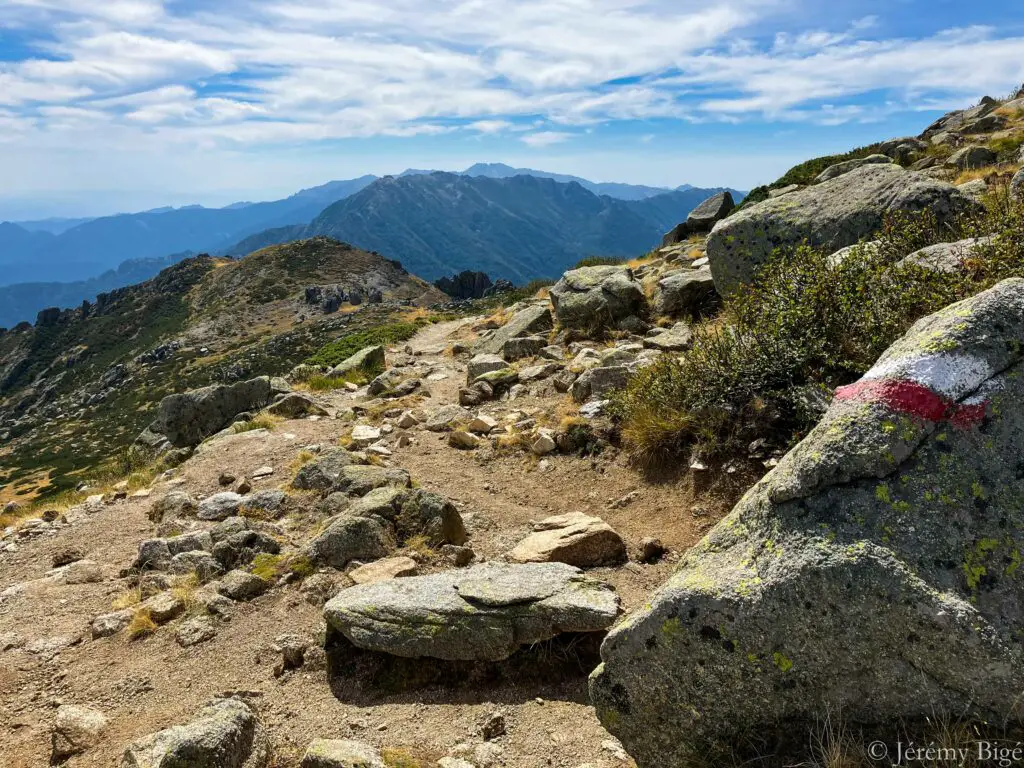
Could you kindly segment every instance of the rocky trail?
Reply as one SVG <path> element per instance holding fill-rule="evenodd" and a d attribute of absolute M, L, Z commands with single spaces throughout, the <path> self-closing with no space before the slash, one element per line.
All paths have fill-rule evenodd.
<path fill-rule="evenodd" d="M 258 521 L 290 552 L 306 545 L 315 497 L 289 487 L 297 454 L 311 446 L 322 454 L 352 428 L 349 421 L 316 417 L 281 421 L 272 431 L 258 430 L 216 438 L 141 495 L 100 501 L 68 511 L 65 523 L 39 523 L 0 555 L 0 703 L 4 732 L 0 766 L 43 766 L 50 758 L 54 717 L 62 706 L 86 707 L 101 713 L 108 722 L 86 751 L 68 758 L 68 766 L 115 765 L 128 744 L 144 735 L 185 721 L 217 696 L 235 695 L 253 706 L 270 735 L 276 766 L 295 765 L 314 738 L 354 739 L 419 760 L 425 765 L 454 754 L 477 766 L 615 766 L 629 764 L 619 746 L 599 724 L 587 699 L 587 675 L 596 662 L 594 643 L 542 652 L 559 656 L 540 660 L 545 676 L 496 673 L 477 682 L 447 682 L 448 669 L 427 686 L 389 692 L 366 669 L 329 678 L 324 653 L 308 653 L 304 664 L 282 673 L 283 645 L 318 646 L 324 635 L 322 600 L 352 581 L 330 567 L 300 583 L 283 581 L 248 602 L 214 601 L 215 616 L 201 620 L 200 634 L 213 636 L 192 646 L 182 633 L 198 598 L 149 636 L 134 640 L 124 631 L 94 639 L 92 622 L 139 583 L 136 574 L 119 575 L 136 559 L 140 543 L 155 536 L 160 526 L 150 519 L 155 501 L 171 493 L 185 493 L 199 502 L 225 490 L 221 479 L 249 477 L 253 494 L 279 488 L 290 493 L 288 513 L 273 523 Z M 611 448 L 592 458 L 553 453 L 543 459 L 523 450 L 459 450 L 449 445 L 449 433 L 415 428 L 400 431 L 410 439 L 388 441 L 393 453 L 379 464 L 406 470 L 416 485 L 452 500 L 463 519 L 477 563 L 501 559 L 531 532 L 531 523 L 555 515 L 582 513 L 602 519 L 624 539 L 630 559 L 616 566 L 589 569 L 590 576 L 612 585 L 624 609 L 636 608 L 669 573 L 677 554 L 696 542 L 715 518 L 691 515 L 692 490 L 684 484 L 648 485 Z M 423 412 L 458 402 L 467 362 L 450 354 L 451 346 L 474 337 L 469 320 L 427 326 L 403 348 L 388 351 L 392 367 L 424 374 Z M 491 403 L 477 410 L 499 420 L 531 414 L 553 419 L 572 402 L 547 384 L 509 401 Z M 333 416 L 367 400 L 366 393 L 340 390 L 315 399 Z M 417 573 L 443 572 L 454 567 L 435 553 L 410 552 Z M 644 538 L 658 537 L 670 553 L 654 564 L 639 563 Z M 432 659 L 402 660 L 401 674 L 434 674 Z M 504 720 L 503 734 L 486 741 L 482 729 L 494 715 Z M 196 520 L 182 520 L 182 532 L 209 527 Z M 395 417 L 365 420 L 391 429 Z"/>

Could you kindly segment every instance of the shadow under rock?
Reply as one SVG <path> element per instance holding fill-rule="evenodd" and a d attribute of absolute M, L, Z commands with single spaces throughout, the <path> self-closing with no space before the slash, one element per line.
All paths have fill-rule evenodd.
<path fill-rule="evenodd" d="M 599 649 L 605 633 L 567 633 L 548 641 L 525 647 L 502 662 L 448 661 L 426 657 L 404 658 L 357 648 L 339 633 L 330 632 L 326 644 L 329 683 L 332 693 L 339 701 L 359 706 L 370 706 L 385 703 L 423 703 L 425 698 L 435 698 L 462 703 L 521 703 L 539 698 L 588 704 L 587 678 L 600 661 Z"/>

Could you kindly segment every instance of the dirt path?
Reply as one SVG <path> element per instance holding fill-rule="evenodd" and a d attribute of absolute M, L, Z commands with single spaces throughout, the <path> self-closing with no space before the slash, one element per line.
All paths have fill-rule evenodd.
<path fill-rule="evenodd" d="M 441 756 L 462 752 L 478 764 L 524 768 L 543 766 L 609 768 L 626 765 L 587 702 L 586 668 L 567 668 L 559 680 L 505 680 L 477 688 L 439 686 L 388 694 L 358 678 L 330 685 L 324 670 L 301 670 L 275 678 L 274 639 L 283 634 L 317 635 L 324 628 L 320 610 L 297 585 L 280 585 L 250 603 L 237 603 L 213 640 L 188 649 L 175 642 L 175 621 L 143 640 L 130 641 L 124 633 L 92 641 L 88 625 L 131 585 L 118 574 L 133 561 L 140 541 L 156 534 L 146 515 L 153 501 L 173 486 L 199 497 L 216 493 L 221 472 L 243 476 L 264 465 L 275 468 L 272 477 L 254 483 L 254 490 L 287 486 L 292 461 L 303 446 L 336 444 L 346 426 L 341 420 L 285 421 L 269 434 L 247 433 L 214 443 L 154 487 L 151 498 L 127 499 L 103 507 L 55 533 L 17 544 L 17 552 L 0 552 L 0 768 L 36 768 L 48 764 L 52 717 L 60 703 L 94 706 L 111 719 L 101 744 L 68 761 L 69 766 L 113 766 L 130 740 L 186 719 L 218 693 L 245 692 L 265 720 L 277 749 L 276 767 L 293 766 L 313 738 L 356 738 L 383 747 L 406 749 L 429 767 Z M 620 568 L 592 571 L 617 589 L 627 610 L 639 603 L 670 574 L 677 554 L 696 541 L 715 519 L 691 515 L 694 498 L 689 485 L 647 485 L 612 448 L 594 459 L 553 455 L 543 463 L 521 451 L 457 451 L 441 435 L 413 429 L 409 446 L 395 449 L 389 464 L 409 470 L 416 482 L 453 499 L 465 519 L 479 560 L 497 559 L 529 532 L 530 520 L 577 510 L 604 518 L 624 537 L 634 559 Z M 456 401 L 466 364 L 444 352 L 452 341 L 470 336 L 467 322 L 432 325 L 389 357 L 425 377 L 424 411 Z M 568 400 L 545 383 L 520 400 L 491 403 L 479 410 L 501 419 L 513 411 L 551 415 L 568 408 Z M 73 547 L 102 567 L 103 579 L 97 583 L 69 585 L 47 576 L 55 553 Z M 473 755 L 483 720 L 497 709 L 505 714 L 509 733 Z M 645 536 L 658 536 L 673 553 L 658 565 L 640 565 L 634 557 Z M 306 540 L 300 497 L 298 514 L 278 522 L 281 536 L 297 549 Z M 328 397 L 333 408 L 345 409 L 357 401 L 349 393 L 337 392 Z M 40 640 L 68 648 L 39 652 Z"/>

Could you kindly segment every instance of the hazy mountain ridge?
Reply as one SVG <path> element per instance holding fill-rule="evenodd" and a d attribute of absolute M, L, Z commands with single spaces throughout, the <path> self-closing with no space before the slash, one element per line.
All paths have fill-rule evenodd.
<path fill-rule="evenodd" d="M 400 260 L 409 271 L 431 280 L 468 269 L 486 272 L 492 278 L 505 278 L 521 283 L 537 277 L 555 277 L 581 258 L 594 255 L 631 256 L 656 246 L 665 231 L 684 219 L 690 210 L 719 189 L 691 189 L 669 192 L 642 200 L 627 201 L 594 194 L 576 182 L 562 183 L 550 178 L 527 175 L 500 177 L 437 172 L 430 174 L 415 173 L 381 179 L 360 192 L 328 207 L 307 227 L 264 232 L 226 251 L 237 256 L 268 244 L 306 237 L 327 235 Z"/>

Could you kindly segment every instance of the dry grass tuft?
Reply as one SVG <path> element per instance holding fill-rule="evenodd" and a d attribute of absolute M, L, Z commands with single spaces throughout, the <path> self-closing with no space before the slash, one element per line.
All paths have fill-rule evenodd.
<path fill-rule="evenodd" d="M 232 426 L 232 431 L 237 434 L 260 429 L 265 429 L 272 432 L 283 419 L 273 415 L 265 413 L 259 413 L 251 420 L 247 422 L 238 422 Z"/>
<path fill-rule="evenodd" d="M 112 601 L 111 605 L 114 611 L 123 610 L 138 605 L 142 600 L 142 596 L 141 587 L 137 586 L 121 593 Z"/>
<path fill-rule="evenodd" d="M 416 553 L 425 559 L 429 560 L 436 557 L 436 551 L 431 547 L 429 538 L 424 535 L 421 534 L 410 537 L 406 541 L 403 549 L 408 553 Z"/>
<path fill-rule="evenodd" d="M 156 632 L 157 625 L 152 618 L 151 613 L 149 609 L 141 608 L 135 612 L 126 630 L 130 639 L 134 640 L 149 636 Z"/>
<path fill-rule="evenodd" d="M 200 611 L 201 605 L 197 595 L 200 584 L 198 576 L 194 573 L 177 578 L 173 583 L 170 589 L 172 595 L 183 603 L 187 614 L 192 615 Z"/>

